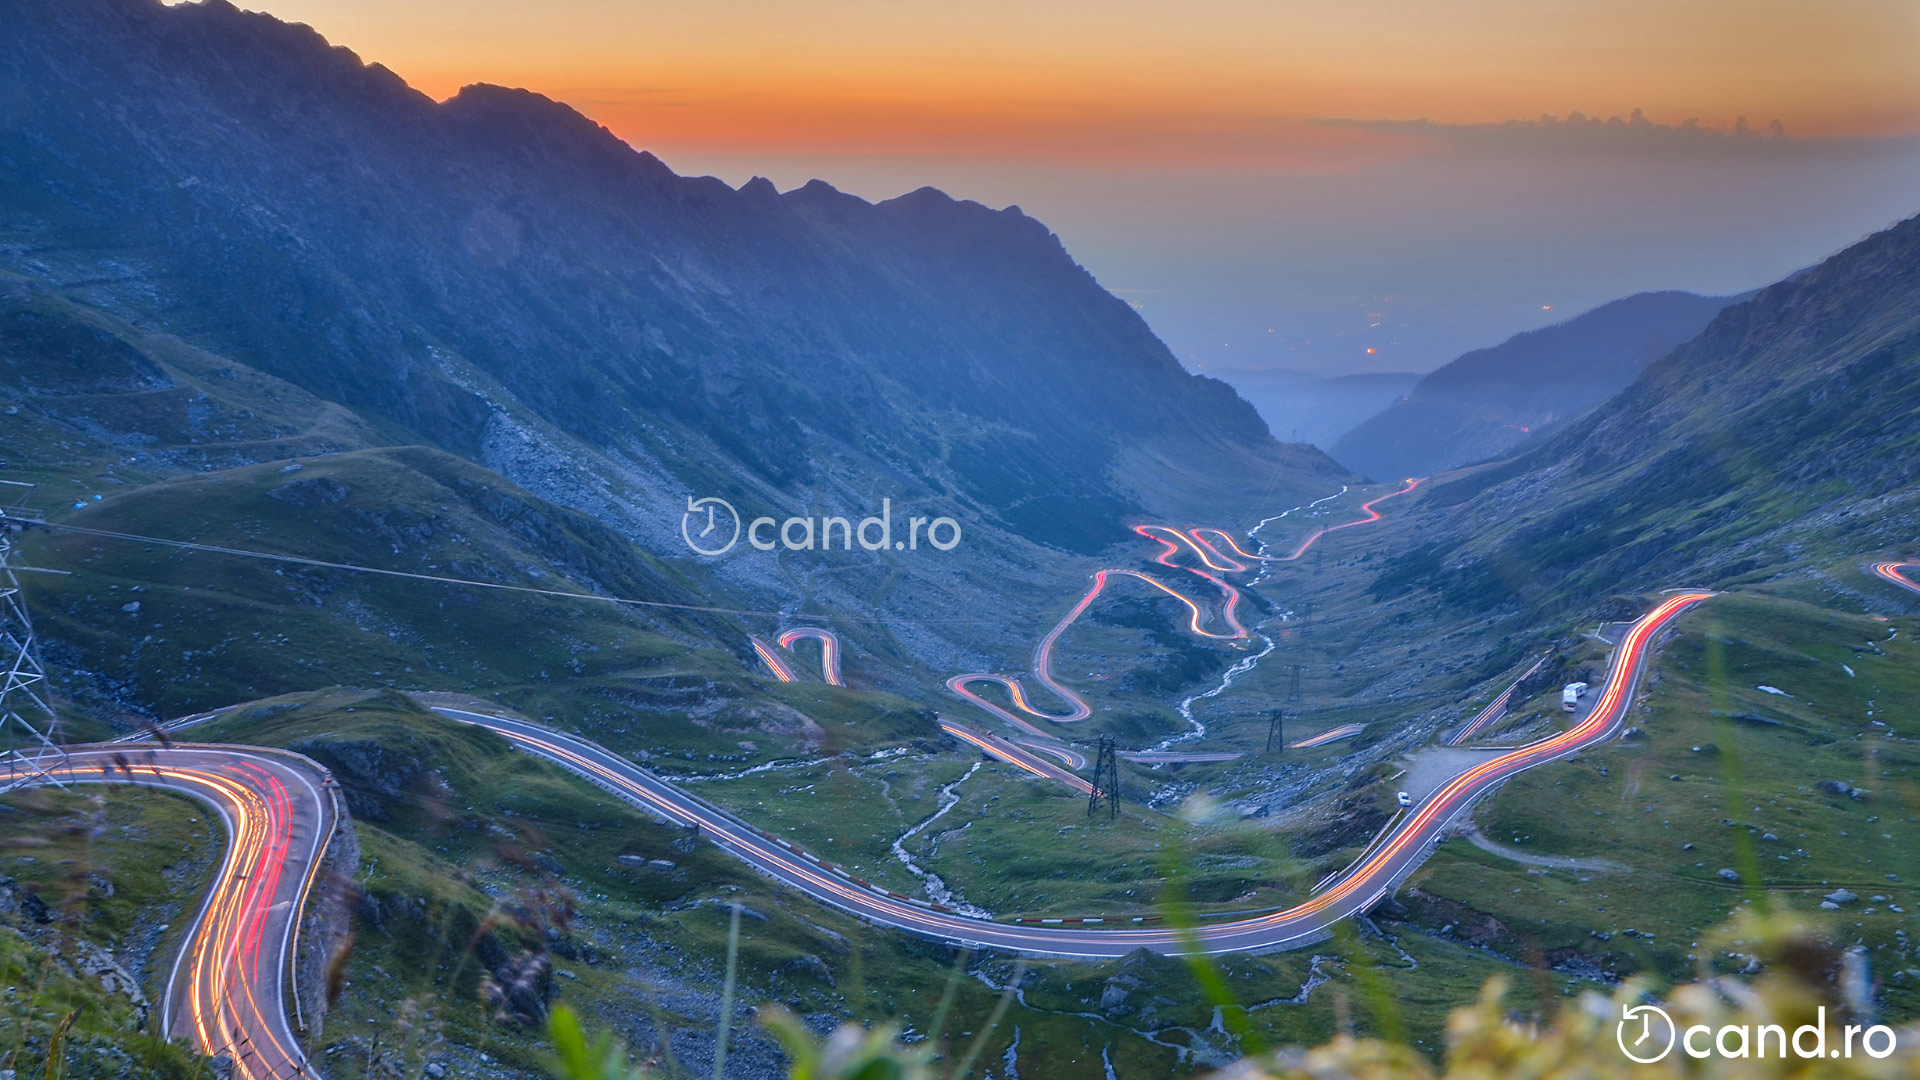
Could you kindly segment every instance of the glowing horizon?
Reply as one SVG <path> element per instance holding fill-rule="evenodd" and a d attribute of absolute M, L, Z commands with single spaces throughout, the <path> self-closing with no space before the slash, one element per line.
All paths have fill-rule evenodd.
<path fill-rule="evenodd" d="M 936 5 L 915 0 L 827 0 L 803 7 L 744 0 L 678 5 L 592 0 L 249 0 L 276 17 L 304 23 L 440 101 L 477 82 L 526 88 L 568 104 L 682 174 L 712 174 L 736 185 L 762 174 L 786 191 L 815 178 L 874 201 L 929 185 L 995 206 L 1018 204 L 1058 232 L 1070 250 L 1196 369 L 1280 366 L 1327 372 L 1428 370 L 1463 352 L 1637 291 L 1668 288 L 1722 294 L 1763 286 L 1920 207 L 1920 6 L 1896 0 L 1845 0 L 1817 7 L 1778 0 L 1574 0 L 1550 7 L 1525 0 L 1468 0 L 1442 7 L 1390 0 L 1344 4 L 1210 0 L 1179 6 L 1063 0 Z M 1631 117 L 1638 109 L 1650 123 L 1634 129 L 1540 124 L 1542 116 Z M 1752 139 L 1695 135 L 1693 127 L 1727 133 L 1744 117 Z M 1788 138 L 1765 137 L 1776 119 Z"/>
<path fill-rule="evenodd" d="M 1579 111 L 1603 117 L 1642 109 L 1656 121 L 1730 128 L 1741 115 L 1758 128 L 1777 118 L 1792 132 L 1826 137 L 1920 134 L 1920 18 L 1909 4 L 1875 0 L 1810 5 L 1782 1 L 1579 2 L 1548 9 L 1518 0 L 1469 0 L 1442 7 L 1395 0 L 1340 5 L 1219 0 L 1178 7 L 1063 0 L 1041 5 L 992 2 L 958 5 L 837 0 L 803 7 L 745 0 L 681 6 L 600 0 L 478 0 L 255 0 L 266 12 L 305 23 L 440 100 L 475 81 L 527 87 L 575 105 L 635 145 L 667 154 L 812 153 L 1094 154 L 1124 158 L 1164 139 L 1175 147 L 1270 135 L 1277 122 L 1298 136 L 1302 121 L 1329 118 L 1488 123 Z"/>

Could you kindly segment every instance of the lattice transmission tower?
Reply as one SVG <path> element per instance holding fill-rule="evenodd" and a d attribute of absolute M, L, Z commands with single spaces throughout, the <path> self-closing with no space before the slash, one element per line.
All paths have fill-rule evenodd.
<path fill-rule="evenodd" d="M 46 674 L 37 657 L 36 638 L 14 570 L 15 539 L 27 527 L 40 522 L 25 511 L 24 505 L 34 486 L 11 481 L 0 481 L 15 496 L 8 505 L 0 505 L 0 793 L 30 784 L 53 783 L 63 787 L 59 774 L 68 767 L 68 756 L 58 737 L 58 718 L 45 694 Z"/>
<path fill-rule="evenodd" d="M 1089 795 L 1088 817 L 1094 816 L 1102 802 L 1106 802 L 1109 819 L 1116 819 L 1118 815 L 1120 795 L 1116 745 L 1111 737 L 1103 736 L 1099 739 L 1092 785 Z"/>

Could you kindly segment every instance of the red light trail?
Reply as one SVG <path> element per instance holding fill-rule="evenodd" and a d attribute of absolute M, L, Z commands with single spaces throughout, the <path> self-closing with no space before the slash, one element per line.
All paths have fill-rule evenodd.
<path fill-rule="evenodd" d="M 182 744 L 146 751 L 116 745 L 69 747 L 71 770 L 60 771 L 61 780 L 83 784 L 139 783 L 184 793 L 212 807 L 227 828 L 226 853 L 170 973 L 161 1005 L 164 1036 L 186 1035 L 203 1054 L 230 1056 L 235 1077 L 249 1080 L 312 1074 L 289 1017 L 290 962 L 297 952 L 300 917 L 339 815 L 324 770 L 303 756 L 269 749 Z"/>
<path fill-rule="evenodd" d="M 972 918 L 883 889 L 749 825 L 625 759 L 582 739 L 516 720 L 442 708 L 441 713 L 494 730 L 522 748 L 562 765 L 647 811 L 700 831 L 724 850 L 817 899 L 879 924 L 951 942 L 1063 956 L 1116 957 L 1142 947 L 1160 953 L 1202 952 L 1219 953 L 1295 947 L 1318 940 L 1330 924 L 1367 909 L 1417 866 L 1456 816 L 1499 783 L 1527 769 L 1558 760 L 1611 737 L 1619 730 L 1654 638 L 1684 612 L 1713 594 L 1689 591 L 1669 598 L 1634 624 L 1614 654 L 1605 688 L 1586 718 L 1569 730 L 1482 762 L 1453 779 L 1406 816 L 1383 841 L 1320 894 L 1294 907 L 1272 913 L 1199 927 L 1189 936 L 1165 928 L 1093 929 L 1080 926 L 1008 923 Z M 950 733 L 1003 759 L 1013 743 L 944 723 Z M 1051 764 L 1031 755 L 1019 766 L 1048 777 Z"/>
<path fill-rule="evenodd" d="M 1236 615 L 1241 593 L 1218 574 L 1246 572 L 1250 562 L 1285 562 L 1299 560 L 1322 536 L 1382 519 L 1376 504 L 1414 490 L 1422 481 L 1413 478 L 1402 487 L 1361 504 L 1361 518 L 1313 531 L 1292 553 L 1281 558 L 1245 552 L 1229 534 L 1219 528 L 1195 526 L 1184 530 L 1162 525 L 1135 525 L 1132 531 L 1163 546 L 1153 560 L 1160 565 L 1188 572 L 1209 582 L 1221 591 L 1220 619 L 1230 632 L 1208 630 L 1206 613 L 1196 601 L 1147 574 L 1124 568 L 1107 568 L 1094 573 L 1092 587 L 1040 641 L 1034 651 L 1031 672 L 1035 680 L 1069 705 L 1065 713 L 1048 713 L 1034 706 L 1017 677 L 993 673 L 966 673 L 947 680 L 948 689 L 1006 723 L 1044 738 L 1050 734 L 1019 714 L 1057 723 L 1074 723 L 1092 716 L 1091 704 L 1057 680 L 1053 673 L 1053 652 L 1060 638 L 1104 591 L 1113 575 L 1130 576 L 1153 586 L 1182 603 L 1189 611 L 1188 629 L 1197 636 L 1214 640 L 1240 640 L 1250 636 Z M 972 691 L 971 684 L 992 683 L 1004 688 L 1016 713 Z M 1184 566 L 1174 561 L 1184 547 L 1200 560 L 1205 570 Z M 1238 558 L 1230 557 L 1205 538 L 1208 534 L 1222 539 Z"/>
<path fill-rule="evenodd" d="M 819 640 L 822 649 L 821 658 L 823 680 L 830 685 L 845 686 L 840 669 L 841 642 L 833 631 L 816 627 L 800 627 L 784 631 L 777 639 L 778 647 L 791 651 L 795 641 L 805 638 Z M 796 681 L 797 677 L 793 669 L 773 647 L 757 637 L 750 637 L 750 641 L 755 651 L 779 681 L 787 683 Z"/>

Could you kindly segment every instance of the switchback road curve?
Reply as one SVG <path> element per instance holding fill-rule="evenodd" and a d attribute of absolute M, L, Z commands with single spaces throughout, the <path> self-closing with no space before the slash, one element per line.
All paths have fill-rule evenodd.
<path fill-rule="evenodd" d="M 746 823 L 590 741 L 525 722 L 466 710 L 439 708 L 443 715 L 490 729 L 517 747 L 567 769 L 653 815 L 699 832 L 724 850 L 785 885 L 873 923 L 953 943 L 1079 958 L 1119 957 L 1139 948 L 1170 954 L 1282 950 L 1318 941 L 1335 922 L 1368 909 L 1418 866 L 1451 822 L 1477 799 L 1518 772 L 1568 756 L 1611 737 L 1620 729 L 1655 636 L 1711 593 L 1685 592 L 1670 597 L 1633 625 L 1614 654 L 1605 690 L 1586 717 L 1572 729 L 1474 766 L 1424 801 L 1323 892 L 1290 909 L 1181 932 L 1164 926 L 1097 929 L 1086 920 L 1073 925 L 1009 924 L 970 917 L 884 889 Z M 80 783 L 140 782 L 186 793 L 215 807 L 229 830 L 228 850 L 169 976 L 161 1007 L 165 1035 L 186 1035 L 206 1054 L 231 1056 L 235 1075 L 245 1080 L 314 1075 L 289 1021 L 289 970 L 305 900 L 340 816 L 326 771 L 299 755 L 250 747 L 176 743 L 159 747 L 122 744 L 74 747 L 60 778 Z M 948 729 L 975 744 L 997 743 L 995 757 L 1026 757 L 1023 765 L 1045 776 L 1058 767 L 1004 739 Z"/>
<path fill-rule="evenodd" d="M 1051 735 L 1019 714 L 1057 723 L 1071 723 L 1088 719 L 1094 710 L 1086 700 L 1056 679 L 1052 670 L 1053 651 L 1062 634 L 1080 618 L 1117 575 L 1138 579 L 1180 601 L 1189 611 L 1188 628 L 1194 635 L 1215 640 L 1242 640 L 1250 636 L 1236 615 L 1241 592 L 1217 574 L 1243 572 L 1251 568 L 1248 562 L 1269 563 L 1299 560 L 1325 534 L 1381 520 L 1376 503 L 1413 491 L 1423 481 L 1411 478 L 1399 489 L 1363 503 L 1361 518 L 1312 532 L 1290 555 L 1279 557 L 1245 552 L 1225 530 L 1196 526 L 1184 530 L 1162 525 L 1135 525 L 1132 531 L 1163 546 L 1154 562 L 1201 577 L 1222 593 L 1219 617 L 1227 632 L 1209 631 L 1207 613 L 1195 600 L 1149 575 L 1127 568 L 1108 568 L 1095 572 L 1091 588 L 1036 645 L 1030 670 L 1034 679 L 1068 705 L 1066 713 L 1047 713 L 1033 705 L 1019 679 L 1007 675 L 980 672 L 957 675 L 946 682 L 952 692 L 1008 724 L 1043 738 Z M 975 683 L 996 683 L 1005 690 L 1016 713 L 978 694 L 970 687 Z M 1183 546 L 1192 552 L 1205 569 L 1184 566 L 1174 561 Z M 756 647 L 778 676 L 785 667 L 756 641 Z M 1207 536 L 1218 537 L 1238 558 L 1225 555 Z M 790 670 L 782 681 L 792 681 Z"/>
<path fill-rule="evenodd" d="M 1920 584 L 1906 575 L 1910 571 L 1920 571 L 1920 563 L 1902 562 L 1882 562 L 1873 565 L 1871 569 L 1874 574 L 1882 578 L 1913 592 L 1920 593 Z"/>
<path fill-rule="evenodd" d="M 186 1037 L 202 1054 L 231 1056 L 234 1076 L 243 1080 L 313 1076 L 289 1018 L 298 1018 L 297 996 L 289 990 L 303 907 L 339 817 L 327 772 L 309 759 L 288 752 L 247 747 L 177 743 L 165 746 L 119 744 L 69 747 L 68 764 L 56 771 L 58 781 L 85 784 L 131 783 L 183 793 L 213 807 L 229 833 L 225 856 L 169 973 L 161 1005 L 163 1037 Z"/>
<path fill-rule="evenodd" d="M 1093 786 L 1076 774 L 1088 764 L 1085 755 L 1070 747 L 1050 741 L 1012 741 L 955 723 L 941 721 L 941 727 L 949 734 L 978 748 L 984 753 L 1036 775 L 1063 783 L 1083 794 L 1090 794 Z M 776 638 L 780 649 L 791 650 L 794 642 L 802 638 L 811 638 L 821 641 L 822 678 L 830 685 L 845 686 L 839 667 L 840 641 L 833 631 L 815 627 L 801 627 L 788 630 Z M 757 637 L 750 637 L 752 646 L 778 680 L 784 683 L 795 682 L 798 677 L 783 655 L 772 645 Z M 1065 768 L 1055 764 L 1049 757 L 1057 759 Z"/>
<path fill-rule="evenodd" d="M 1519 772 L 1569 756 L 1612 737 L 1621 727 L 1654 638 L 1684 612 L 1713 594 L 1685 591 L 1668 598 L 1632 626 L 1614 654 L 1606 687 L 1587 716 L 1571 729 L 1488 760 L 1461 774 L 1413 809 L 1389 835 L 1328 888 L 1306 902 L 1284 911 L 1201 927 L 1186 935 L 1170 928 L 1089 929 L 1082 926 L 1019 925 L 972 918 L 883 889 L 749 825 L 629 761 L 586 740 L 523 721 L 465 710 L 438 708 L 444 715 L 493 730 L 517 747 L 564 767 L 649 813 L 702 834 L 724 850 L 776 880 L 876 924 L 955 943 L 1069 957 L 1117 957 L 1142 947 L 1159 953 L 1221 953 L 1287 949 L 1319 940 L 1335 922 L 1368 909 L 1420 864 L 1452 821 L 1478 798 Z M 1047 763 L 1034 758 L 1036 773 Z"/>
<path fill-rule="evenodd" d="M 940 727 L 950 735 L 976 747 L 984 753 L 1039 777 L 1062 783 L 1083 795 L 1091 795 L 1094 786 L 1072 770 L 1086 768 L 1087 758 L 1071 748 L 1023 741 L 1009 740 L 993 734 L 979 731 L 951 721 L 940 720 Z M 1060 765 L 1043 755 L 1050 755 L 1060 760 Z"/>
<path fill-rule="evenodd" d="M 777 637 L 778 647 L 791 652 L 794 642 L 803 638 L 819 640 L 822 649 L 821 658 L 823 680 L 830 685 L 844 686 L 840 666 L 841 642 L 833 631 L 816 627 L 799 627 L 785 631 Z M 757 653 L 780 682 L 795 682 L 797 677 L 792 668 L 773 647 L 756 636 L 749 640 Z"/>
<path fill-rule="evenodd" d="M 1202 534 L 1210 534 L 1222 538 L 1239 558 L 1265 562 L 1284 562 L 1298 560 L 1323 537 L 1330 533 L 1378 521 L 1382 516 L 1375 508 L 1378 503 L 1411 492 L 1424 482 L 1424 478 L 1406 480 L 1402 488 L 1376 497 L 1361 505 L 1363 516 L 1355 520 L 1317 530 L 1311 534 L 1289 555 L 1280 557 L 1249 553 L 1241 549 L 1231 536 L 1220 529 L 1209 527 L 1196 527 L 1187 531 L 1194 541 L 1209 548 L 1225 563 L 1230 562 L 1202 538 Z M 1216 569 L 1246 569 L 1242 566 L 1215 565 Z"/>
<path fill-rule="evenodd" d="M 1189 628 L 1196 635 L 1218 640 L 1243 639 L 1248 634 L 1235 615 L 1240 593 L 1224 580 L 1201 571 L 1185 568 L 1215 584 L 1224 595 L 1220 614 L 1231 630 L 1224 634 L 1205 629 L 1206 612 L 1195 600 L 1146 574 L 1125 568 L 1109 568 L 1095 572 L 1092 586 L 1079 602 L 1043 637 L 1033 653 L 1032 673 L 1035 679 L 1070 705 L 1066 714 L 1050 714 L 1039 709 L 1030 702 L 1019 679 L 992 673 L 970 673 L 952 677 L 946 682 L 951 691 L 1007 722 L 1037 736 L 1050 737 L 1047 731 L 971 691 L 970 684 L 981 681 L 999 684 L 1007 691 L 1013 706 L 1028 715 L 1057 723 L 1073 723 L 1092 716 L 1091 705 L 1055 678 L 1052 672 L 1052 651 L 1063 633 L 1076 622 L 1115 576 L 1136 578 L 1180 601 L 1190 611 Z M 1177 550 L 1168 544 L 1168 553 Z"/>

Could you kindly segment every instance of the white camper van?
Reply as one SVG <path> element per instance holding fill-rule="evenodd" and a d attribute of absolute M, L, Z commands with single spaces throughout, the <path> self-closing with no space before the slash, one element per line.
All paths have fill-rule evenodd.
<path fill-rule="evenodd" d="M 1563 689 L 1563 707 L 1566 712 L 1573 712 L 1577 710 L 1579 700 L 1588 689 L 1588 684 L 1584 682 L 1574 682 L 1565 685 Z"/>

